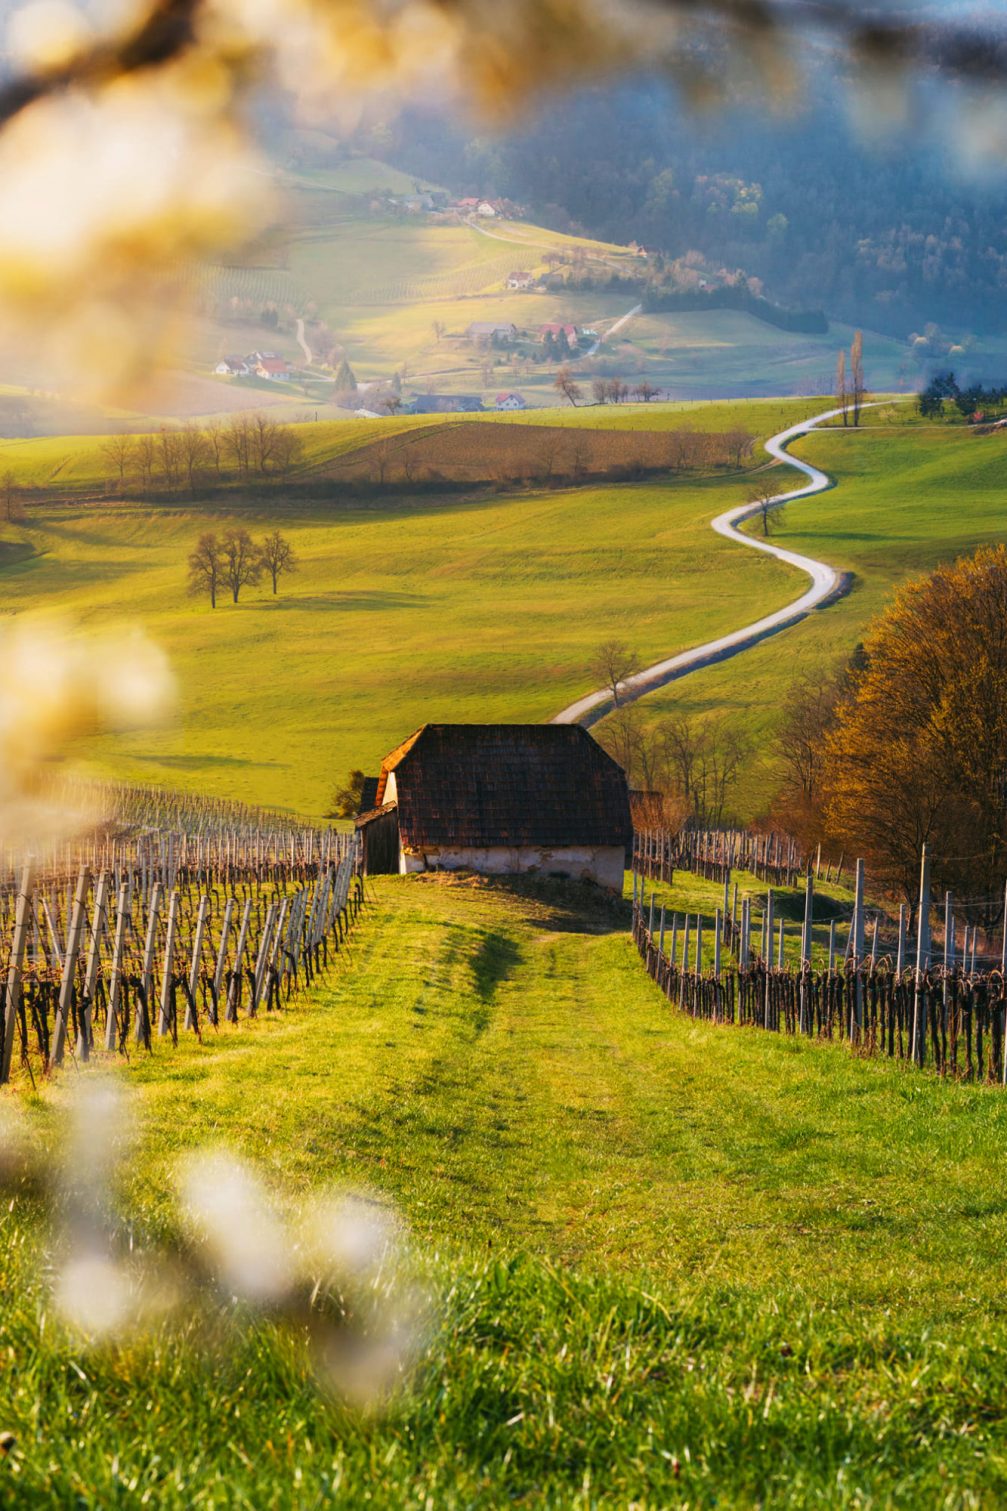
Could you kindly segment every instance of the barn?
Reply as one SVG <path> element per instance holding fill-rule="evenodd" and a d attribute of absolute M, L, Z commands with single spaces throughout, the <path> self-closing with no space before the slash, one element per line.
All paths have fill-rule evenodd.
<path fill-rule="evenodd" d="M 527 873 L 592 882 L 620 892 L 632 833 L 627 783 L 623 771 L 586 731 L 578 725 L 426 724 L 385 757 L 375 786 L 368 787 L 369 808 L 357 820 L 369 873 L 464 869 L 498 875 Z"/>

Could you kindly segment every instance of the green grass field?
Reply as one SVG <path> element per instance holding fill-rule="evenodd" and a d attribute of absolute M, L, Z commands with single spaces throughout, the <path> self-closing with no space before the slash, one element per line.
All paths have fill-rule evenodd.
<path fill-rule="evenodd" d="M 910 427 L 857 431 L 830 430 L 798 441 L 793 451 L 834 476 L 839 486 L 814 498 L 787 506 L 784 521 L 772 538 L 781 544 L 855 574 L 852 590 L 846 598 L 729 662 L 684 679 L 647 699 L 648 710 L 656 717 L 672 712 L 727 714 L 751 735 L 756 747 L 742 800 L 748 812 L 763 812 L 772 758 L 771 740 L 781 703 L 796 674 L 807 676 L 840 668 L 865 629 L 900 583 L 978 546 L 1004 540 L 1003 477 L 1007 436 L 975 436 L 956 427 Z"/>
<path fill-rule="evenodd" d="M 33 554 L 11 556 L 4 572 L 8 613 L 58 604 L 91 626 L 122 619 L 140 622 L 169 650 L 183 689 L 177 722 L 166 731 L 91 742 L 83 753 L 100 771 L 316 813 L 350 765 L 370 767 L 424 719 L 545 719 L 591 686 L 591 652 L 607 637 L 618 635 L 652 661 L 742 623 L 796 595 L 803 580 L 795 571 L 722 542 L 707 528 L 711 516 L 746 496 L 746 479 L 695 478 L 504 497 L 305 503 L 292 490 L 253 508 L 235 500 L 213 510 L 183 505 L 49 506 L 5 534 Z M 648 715 L 726 713 L 753 738 L 753 753 L 740 796 L 744 812 L 763 813 L 773 792 L 772 732 L 793 677 L 839 666 L 898 583 L 984 541 L 1003 538 L 1000 473 L 1004 436 L 978 437 L 952 427 L 824 433 L 799 442 L 799 451 L 838 477 L 836 489 L 788 509 L 777 539 L 855 574 L 850 595 L 742 656 L 693 675 L 645 700 Z M 185 596 L 185 558 L 200 531 L 240 522 L 261 533 L 278 522 L 294 543 L 303 564 L 275 600 L 262 587 L 214 610 Z M 767 434 L 818 405 L 777 402 L 550 412 L 554 422 L 744 428 Z M 3 456 L 27 478 L 86 483 L 103 464 L 95 439 L 8 443 Z M 368 423 L 306 426 L 308 470 L 377 434 Z M 417 423 L 403 419 L 378 423 L 382 434 L 399 432 Z"/>
<path fill-rule="evenodd" d="M 182 692 L 177 724 L 168 730 L 95 740 L 85 750 L 104 772 L 317 814 L 350 765 L 375 768 L 382 755 L 425 720 L 545 720 L 591 684 L 589 661 L 602 638 L 629 635 L 655 658 L 671 643 L 724 630 L 746 613 L 752 593 L 771 602 L 786 602 L 790 574 L 772 562 L 756 562 L 740 575 L 728 543 L 710 548 L 704 536 L 707 515 L 743 495 L 742 485 L 712 482 L 583 490 L 478 503 L 431 503 L 217 514 L 123 506 L 94 513 L 52 508 L 22 535 L 36 551 L 4 571 L 7 611 L 55 605 L 90 626 L 123 620 L 142 623 L 169 652 Z M 201 531 L 239 523 L 261 534 L 279 522 L 300 556 L 301 569 L 275 600 L 265 587 L 249 591 L 237 605 L 190 600 L 185 591 L 187 557 Z M 636 542 L 625 544 L 627 513 L 636 521 Z"/>
<path fill-rule="evenodd" d="M 973 1508 L 1004 1503 L 1007 1469 L 1000 1425 L 1007 1406 L 1007 1316 L 1000 1264 L 1007 1232 L 1001 1176 L 1007 1105 L 999 1091 L 955 1084 L 823 1046 L 695 1023 L 674 1013 L 642 972 L 619 909 L 567 887 L 484 885 L 415 878 L 383 880 L 331 986 L 282 1016 L 134 1060 L 124 1072 L 142 1131 L 123 1192 L 136 1244 L 170 1226 L 169 1192 L 177 1155 L 222 1137 L 263 1166 L 290 1208 L 323 1183 L 342 1180 L 393 1203 L 408 1224 L 432 1303 L 432 1320 L 416 1368 L 386 1416 L 357 1418 L 314 1392 L 300 1348 L 239 1318 L 209 1334 L 198 1318 L 140 1342 L 90 1352 L 53 1317 L 35 1217 L 19 1201 L 5 1214 L 0 1249 L 5 1295 L 0 1331 L 6 1383 L 1 1424 L 18 1442 L 0 1466 L 0 1503 L 14 1507 L 304 1508 L 613 1508 L 720 1507 Z M 24 1107 L 39 1141 L 58 1139 L 55 1114 L 72 1084 L 69 1072 Z"/>

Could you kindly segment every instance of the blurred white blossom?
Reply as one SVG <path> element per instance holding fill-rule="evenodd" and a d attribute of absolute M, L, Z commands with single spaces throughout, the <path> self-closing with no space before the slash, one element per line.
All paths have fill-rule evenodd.
<path fill-rule="evenodd" d="M 238 1299 L 258 1304 L 280 1302 L 289 1292 L 295 1280 L 288 1240 L 262 1186 L 246 1163 L 223 1151 L 193 1156 L 182 1172 L 181 1189 L 184 1216 L 208 1246 L 211 1262 L 222 1282 Z"/>
<path fill-rule="evenodd" d="M 80 737 L 98 732 L 158 724 L 172 709 L 176 690 L 168 661 L 162 650 L 139 629 L 110 629 L 85 636 L 64 619 L 21 619 L 0 636 L 0 827 L 7 841 L 40 841 L 74 822 L 76 817 L 50 807 L 38 774 L 51 759 L 65 757 Z"/>

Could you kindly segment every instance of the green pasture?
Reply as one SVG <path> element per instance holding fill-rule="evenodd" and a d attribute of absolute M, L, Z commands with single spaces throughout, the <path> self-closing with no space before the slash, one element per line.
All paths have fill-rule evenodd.
<path fill-rule="evenodd" d="M 778 543 L 854 574 L 849 595 L 735 658 L 674 683 L 645 700 L 648 712 L 659 718 L 671 711 L 727 717 L 751 736 L 753 749 L 742 799 L 747 812 L 763 813 L 773 789 L 773 737 L 783 700 L 796 677 L 811 677 L 838 669 L 899 584 L 961 554 L 1005 539 L 1004 484 L 1007 437 L 1002 433 L 982 437 L 952 426 L 923 428 L 887 426 L 877 430 L 832 429 L 802 439 L 791 449 L 837 479 L 835 489 L 790 506 L 772 537 Z"/>
<path fill-rule="evenodd" d="M 177 721 L 167 729 L 84 742 L 80 754 L 102 772 L 312 813 L 321 812 L 335 784 L 352 765 L 373 769 L 385 752 L 425 720 L 545 720 L 594 684 L 589 665 L 599 642 L 615 636 L 631 641 L 651 661 L 677 645 L 704 640 L 746 618 L 753 602 L 779 606 L 793 593 L 793 571 L 755 556 L 739 569 L 738 551 L 708 532 L 709 517 L 747 495 L 742 476 L 570 490 L 496 498 L 302 502 L 294 489 L 258 506 L 233 502 L 214 509 L 183 505 L 55 505 L 33 510 L 28 526 L 8 526 L 7 538 L 29 544 L 33 553 L 3 570 L 7 612 L 60 608 L 88 629 L 126 620 L 143 626 L 168 652 L 180 685 Z M 216 609 L 186 596 L 186 559 L 201 532 L 237 525 L 260 535 L 279 524 L 302 562 L 275 599 L 265 586 L 245 591 L 237 607 L 222 597 Z"/>
<path fill-rule="evenodd" d="M 372 904 L 327 987 L 281 1016 L 134 1056 L 125 1071 L 141 1139 L 126 1168 L 122 1201 L 135 1247 L 172 1227 L 170 1196 L 176 1157 L 195 1146 L 226 1141 L 262 1167 L 286 1209 L 333 1180 L 392 1203 L 407 1223 L 430 1317 L 416 1365 L 386 1413 L 357 1417 L 314 1390 L 299 1346 L 236 1312 L 212 1329 L 198 1313 L 143 1340 L 94 1351 L 65 1331 L 47 1298 L 48 1260 L 32 1210 L 21 1200 L 5 1213 L 0 1249 L 6 1301 L 0 1321 L 5 1384 L 2 1425 L 17 1441 L 0 1466 L 0 1504 L 19 1507 L 291 1508 L 367 1505 L 397 1511 L 494 1511 L 501 1506 L 659 1511 L 669 1507 L 978 1508 L 1007 1499 L 1007 1462 L 1000 1425 L 1007 1407 L 1007 1314 L 1001 1264 L 1007 1235 L 1002 1174 L 1007 1105 L 1000 1090 L 956 1084 L 832 1047 L 695 1022 L 674 1012 L 646 977 L 627 935 L 627 911 L 568 887 L 393 878 L 371 885 Z M 23 1107 L 43 1147 L 59 1143 L 57 1113 L 72 1079 L 69 1071 Z"/>

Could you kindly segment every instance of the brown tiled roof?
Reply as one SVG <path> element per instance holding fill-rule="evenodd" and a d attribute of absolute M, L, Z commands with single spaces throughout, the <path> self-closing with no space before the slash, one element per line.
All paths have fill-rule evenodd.
<path fill-rule="evenodd" d="M 630 843 L 632 832 L 625 774 L 582 727 L 575 725 L 501 725 L 427 724 L 384 760 L 376 802 L 383 802 L 388 772 L 395 770 L 401 841 L 406 848 L 453 845 L 478 847 L 497 846 L 622 845 Z"/>
<path fill-rule="evenodd" d="M 390 813 L 396 810 L 396 803 L 389 803 L 380 807 L 361 812 L 355 819 L 355 828 L 359 830 Z"/>

